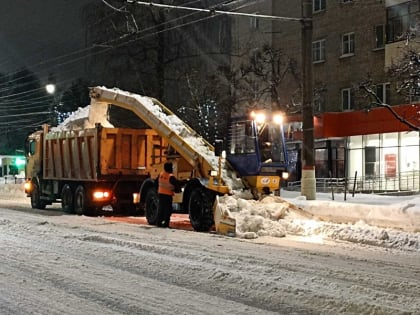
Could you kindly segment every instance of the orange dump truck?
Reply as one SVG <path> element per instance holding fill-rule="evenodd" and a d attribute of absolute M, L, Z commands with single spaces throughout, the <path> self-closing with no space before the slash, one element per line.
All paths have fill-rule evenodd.
<path fill-rule="evenodd" d="M 174 211 L 188 213 L 192 227 L 198 231 L 208 231 L 214 226 L 220 234 L 234 235 L 236 222 L 218 206 L 218 197 L 231 191 L 222 177 L 221 160 L 214 147 L 206 141 L 162 104 L 156 100 L 116 89 L 109 89 L 102 87 L 93 87 L 91 91 L 91 114 L 112 105 L 129 110 L 138 116 L 148 127 L 147 129 L 106 128 L 97 123 L 95 128 L 78 128 L 81 130 L 49 130 L 48 125 L 27 137 L 26 154 L 26 180 L 25 191 L 31 202 L 33 208 L 43 209 L 52 203 L 61 202 L 63 208 L 67 213 L 94 214 L 105 206 L 112 206 L 112 210 L 144 210 L 149 224 L 156 224 L 159 209 L 156 186 L 154 180 L 162 169 L 165 162 L 170 161 L 174 164 L 174 175 L 180 179 L 189 179 L 181 194 L 177 193 L 174 198 Z"/>
<path fill-rule="evenodd" d="M 165 146 L 163 139 L 151 129 L 103 128 L 99 123 L 94 128 L 66 131 L 50 131 L 46 124 L 43 129 L 30 135 L 27 140 L 27 157 L 26 176 L 28 180 L 26 190 L 31 199 L 32 208 L 42 209 L 54 202 L 61 202 L 63 210 L 69 213 L 86 214 L 93 214 L 104 206 L 111 205 L 114 210 L 126 209 L 135 210 L 133 202 L 133 193 L 138 193 L 144 180 L 150 176 L 150 172 L 154 165 L 163 163 Z"/>

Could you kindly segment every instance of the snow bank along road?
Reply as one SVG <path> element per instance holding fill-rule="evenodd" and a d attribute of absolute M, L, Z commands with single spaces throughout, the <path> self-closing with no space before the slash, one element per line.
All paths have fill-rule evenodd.
<path fill-rule="evenodd" d="M 346 243 L 313 244 L 287 237 L 270 241 L 264 238 L 249 240 L 225 237 L 214 234 L 151 227 L 109 221 L 102 218 L 67 215 L 59 211 L 34 211 L 27 205 L 0 200 L 0 314 L 395 314 L 420 314 L 420 254 L 416 251 L 406 251 Z"/>

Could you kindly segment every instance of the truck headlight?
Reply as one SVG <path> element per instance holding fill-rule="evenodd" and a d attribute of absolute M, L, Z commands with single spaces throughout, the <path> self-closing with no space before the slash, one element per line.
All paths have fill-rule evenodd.
<path fill-rule="evenodd" d="M 32 191 L 32 183 L 30 182 L 25 182 L 24 187 L 25 194 L 26 193 L 28 193 Z"/>

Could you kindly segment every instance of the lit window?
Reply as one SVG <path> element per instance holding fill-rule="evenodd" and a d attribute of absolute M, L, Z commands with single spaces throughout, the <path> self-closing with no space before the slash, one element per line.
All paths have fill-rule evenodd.
<path fill-rule="evenodd" d="M 354 33 L 347 33 L 342 35 L 342 54 L 343 56 L 348 55 L 353 55 L 355 51 L 355 37 Z"/>
<path fill-rule="evenodd" d="M 350 110 L 354 109 L 353 108 L 353 102 L 351 90 L 350 88 L 346 88 L 341 90 L 342 108 L 343 111 Z"/>
<path fill-rule="evenodd" d="M 321 62 L 325 61 L 325 40 L 320 40 L 312 43 L 312 54 L 313 62 Z"/>
<path fill-rule="evenodd" d="M 326 9 L 326 0 L 313 0 L 313 12 L 317 12 L 322 11 Z"/>

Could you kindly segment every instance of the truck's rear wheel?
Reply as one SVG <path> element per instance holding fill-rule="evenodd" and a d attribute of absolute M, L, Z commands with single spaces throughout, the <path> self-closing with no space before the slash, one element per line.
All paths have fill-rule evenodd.
<path fill-rule="evenodd" d="M 94 209 L 95 208 L 90 207 L 85 188 L 81 185 L 79 185 L 76 189 L 74 193 L 74 212 L 79 215 L 93 215 Z"/>
<path fill-rule="evenodd" d="M 34 209 L 41 209 L 41 210 L 46 208 L 46 202 L 41 199 L 40 195 L 40 191 L 39 186 L 35 183 L 33 183 L 33 189 L 31 195 L 31 207 Z"/>
<path fill-rule="evenodd" d="M 194 230 L 204 232 L 209 231 L 214 224 L 213 216 L 213 212 L 214 194 L 202 187 L 193 190 L 191 193 L 188 206 L 190 222 Z"/>
<path fill-rule="evenodd" d="M 154 188 L 150 188 L 146 193 L 145 206 L 146 217 L 148 224 L 152 225 L 156 225 L 159 215 L 159 200 L 158 195 L 155 189 Z"/>
<path fill-rule="evenodd" d="M 75 207 L 74 208 L 74 203 L 73 192 L 70 185 L 66 184 L 63 188 L 62 190 L 61 197 L 62 203 L 61 201 L 63 211 L 67 213 L 74 213 Z"/>

